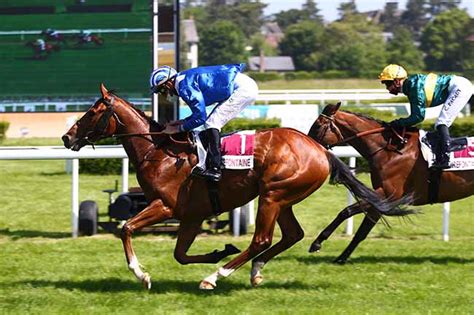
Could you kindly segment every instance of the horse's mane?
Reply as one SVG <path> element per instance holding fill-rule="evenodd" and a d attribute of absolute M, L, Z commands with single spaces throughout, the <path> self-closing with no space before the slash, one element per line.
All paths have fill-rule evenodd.
<path fill-rule="evenodd" d="M 157 130 L 160 131 L 164 129 L 164 126 L 161 124 L 152 119 L 153 118 L 145 114 L 142 110 L 137 107 L 132 103 L 125 99 L 118 96 L 115 90 L 110 90 L 109 93 L 119 98 L 133 109 L 150 124 L 150 128 L 153 130 Z"/>
<path fill-rule="evenodd" d="M 344 110 L 340 110 L 343 112 L 344 112 L 369 120 L 374 121 L 378 123 L 382 126 L 388 125 L 386 124 L 388 123 L 379 119 L 374 118 L 368 115 L 357 112 L 352 112 Z M 407 127 L 406 130 L 408 132 L 416 132 L 420 130 L 416 127 Z"/>

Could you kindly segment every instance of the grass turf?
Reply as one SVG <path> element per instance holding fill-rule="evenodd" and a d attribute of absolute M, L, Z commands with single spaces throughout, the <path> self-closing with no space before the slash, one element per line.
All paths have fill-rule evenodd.
<path fill-rule="evenodd" d="M 307 249 L 318 232 L 333 219 L 337 212 L 345 206 L 347 196 L 344 187 L 326 185 L 295 207 L 296 215 L 306 233 L 306 237 L 299 243 L 270 262 L 263 271 L 265 280 L 261 287 L 252 290 L 248 282 L 250 265 L 246 265 L 230 277 L 219 282 L 214 292 L 200 292 L 197 287 L 201 279 L 213 272 L 228 259 L 217 265 L 180 265 L 173 259 L 174 235 L 143 235 L 134 237 L 134 245 L 141 263 L 145 266 L 152 276 L 153 286 L 151 292 L 146 293 L 127 270 L 120 240 L 112 235 L 102 233 L 92 237 L 70 238 L 70 175 L 64 174 L 64 161 L 0 161 L 0 205 L 0 267 L 0 314 L 49 313 L 93 314 L 106 313 L 136 314 L 145 312 L 171 314 L 287 314 L 467 314 L 472 313 L 474 249 L 473 213 L 474 197 L 452 203 L 450 223 L 450 242 L 441 241 L 441 204 L 422 207 L 423 213 L 406 220 L 389 219 L 393 226 L 390 230 L 379 224 L 354 254 L 350 263 L 341 266 L 330 263 L 350 241 L 341 228 L 324 244 L 320 254 L 308 254 Z M 100 190 L 112 187 L 117 176 L 80 175 L 80 198 L 97 200 L 102 213 L 106 210 L 107 196 Z M 250 243 L 251 235 L 235 238 L 225 234 L 211 235 L 203 234 L 198 237 L 190 253 L 207 253 L 230 242 L 243 249 Z M 34 144 L 56 144 L 55 140 L 36 140 Z M 132 174 L 129 185 L 135 185 L 136 181 Z M 278 240 L 280 233 L 277 227 L 274 243 Z M 361 179 L 367 183 L 369 178 L 362 174 Z M 360 216 L 355 219 L 356 227 L 360 220 Z M 9 144 L 19 144 L 10 139 Z"/>

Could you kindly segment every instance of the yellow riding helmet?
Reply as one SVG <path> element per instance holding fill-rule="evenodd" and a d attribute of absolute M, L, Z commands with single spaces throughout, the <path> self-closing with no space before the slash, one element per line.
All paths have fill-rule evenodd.
<path fill-rule="evenodd" d="M 380 81 L 392 81 L 395 79 L 404 79 L 408 76 L 407 72 L 404 68 L 399 65 L 393 64 L 389 64 L 391 65 L 386 66 L 380 74 L 379 77 Z"/>

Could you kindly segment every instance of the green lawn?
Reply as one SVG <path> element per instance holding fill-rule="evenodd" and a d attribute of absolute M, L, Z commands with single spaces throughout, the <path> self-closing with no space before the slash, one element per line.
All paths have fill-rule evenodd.
<path fill-rule="evenodd" d="M 106 41 L 103 47 L 90 46 L 81 48 L 67 47 L 58 52 L 54 52 L 47 60 L 32 60 L 32 51 L 21 42 L 13 43 L 6 43 L 0 42 L 0 59 L 2 59 L 2 71 L 0 71 L 0 81 L 2 85 L 0 96 L 41 95 L 46 95 L 50 96 L 61 95 L 67 96 L 96 95 L 101 82 L 125 95 L 137 95 L 141 96 L 147 93 L 149 66 L 151 58 L 150 47 L 148 43 L 137 36 L 126 39 L 116 38 L 109 38 L 104 35 Z"/>
<path fill-rule="evenodd" d="M 253 289 L 248 282 L 250 266 L 246 265 L 227 279 L 220 281 L 214 292 L 202 292 L 197 288 L 200 281 L 224 263 L 213 265 L 179 265 L 173 258 L 174 237 L 169 235 L 143 235 L 134 237 L 134 245 L 140 260 L 152 277 L 153 285 L 151 292 L 145 292 L 127 269 L 120 239 L 104 233 L 91 237 L 71 238 L 70 207 L 71 177 L 64 172 L 64 161 L 0 161 L 0 250 L 0 314 L 7 314 L 105 314 L 109 313 L 130 314 L 410 314 L 473 314 L 472 301 L 474 290 L 474 236 L 473 223 L 474 197 L 452 203 L 450 222 L 450 242 L 441 241 L 442 205 L 423 206 L 421 214 L 414 216 L 410 220 L 390 219 L 392 230 L 379 224 L 354 254 L 350 263 L 341 266 L 330 263 L 350 241 L 341 228 L 323 246 L 321 253 L 311 255 L 306 251 L 317 233 L 331 221 L 339 210 L 345 206 L 347 196 L 344 187 L 326 185 L 295 207 L 295 213 L 307 235 L 302 241 L 270 262 L 264 269 L 265 280 L 261 287 Z M 112 187 L 117 176 L 80 175 L 80 200 L 91 199 L 96 200 L 102 213 L 106 212 L 107 196 L 100 190 Z M 212 235 L 204 234 L 198 237 L 190 252 L 196 254 L 223 248 L 224 244 L 232 243 L 243 250 L 249 243 L 251 236 L 233 237 L 227 234 Z M 37 139 L 33 142 L 6 140 L 9 145 L 46 144 L 57 144 L 57 139 Z M 130 175 L 130 186 L 136 185 L 135 177 Z M 366 184 L 369 178 L 364 174 L 361 178 Z M 355 219 L 356 227 L 360 220 L 360 216 Z M 275 242 L 280 233 L 277 227 Z"/>

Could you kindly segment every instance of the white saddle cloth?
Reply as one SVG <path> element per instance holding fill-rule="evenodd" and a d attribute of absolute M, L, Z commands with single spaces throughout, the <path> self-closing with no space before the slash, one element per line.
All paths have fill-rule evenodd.
<path fill-rule="evenodd" d="M 474 170 L 474 137 L 469 137 L 467 147 L 461 150 L 449 153 L 450 155 L 450 168 L 443 171 L 449 171 Z M 419 141 L 421 150 L 423 157 L 428 163 L 428 169 L 433 165 L 435 159 L 435 155 L 432 151 L 430 147 L 421 140 L 426 136 L 426 132 L 423 130 L 419 130 Z"/>

